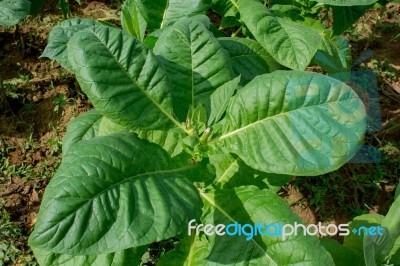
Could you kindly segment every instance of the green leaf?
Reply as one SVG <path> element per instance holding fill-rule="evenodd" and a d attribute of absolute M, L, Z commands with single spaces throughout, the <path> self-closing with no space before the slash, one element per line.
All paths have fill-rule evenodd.
<path fill-rule="evenodd" d="M 394 199 L 397 200 L 397 199 L 400 195 L 400 182 L 399 182 L 396 189 Z"/>
<path fill-rule="evenodd" d="M 312 265 L 334 265 L 332 258 L 326 250 L 320 245 L 319 240 L 315 237 L 305 236 L 301 234 L 289 236 L 284 240 L 279 236 L 270 236 L 268 235 L 262 236 L 258 231 L 256 235 L 253 229 L 248 226 L 245 231 L 249 233 L 253 230 L 253 236 L 245 235 L 237 236 L 230 236 L 226 234 L 222 236 L 208 236 L 210 244 L 208 249 L 209 253 L 203 264 L 208 265 L 212 264 L 225 265 L 299 265 L 303 264 Z M 288 224 L 292 224 L 301 222 L 299 218 L 291 209 L 286 202 L 273 192 L 266 190 L 260 190 L 253 186 L 246 186 L 233 189 L 219 190 L 212 191 L 208 193 L 200 193 L 207 209 L 202 223 L 215 225 L 222 224 L 227 225 L 236 222 L 243 225 L 248 224 L 252 226 L 259 223 L 264 226 L 274 224 L 277 228 L 279 223 Z M 269 232 L 276 232 L 273 227 Z"/>
<path fill-rule="evenodd" d="M 333 19 L 333 31 L 335 35 L 338 35 L 342 33 L 354 24 L 360 17 L 364 15 L 367 10 L 373 6 L 370 5 L 354 5 L 350 6 L 334 6 L 332 7 Z"/>
<path fill-rule="evenodd" d="M 389 253 L 390 261 L 391 263 L 396 265 L 400 265 L 400 237 L 398 237 L 395 241 L 395 242 L 392 248 Z"/>
<path fill-rule="evenodd" d="M 84 113 L 70 121 L 67 126 L 67 130 L 64 136 L 63 141 L 63 155 L 65 155 L 71 146 L 83 140 L 88 140 L 93 138 L 97 136 L 99 129 L 102 116 L 94 109 Z"/>
<path fill-rule="evenodd" d="M 271 55 L 267 53 L 265 49 L 257 42 L 253 40 L 249 39 L 237 38 L 232 38 L 226 37 L 224 38 L 220 38 L 218 39 L 223 48 L 227 51 L 231 59 L 233 69 L 236 75 L 241 75 L 242 80 L 241 85 L 245 85 L 257 76 L 263 74 L 270 73 L 283 67 L 274 60 Z"/>
<path fill-rule="evenodd" d="M 321 34 L 325 31 L 327 31 L 327 30 L 322 21 L 318 19 L 307 17 L 298 17 L 296 21 L 301 23 L 314 30 Z"/>
<path fill-rule="evenodd" d="M 285 185 L 290 182 L 293 178 L 293 176 L 288 175 L 284 175 L 272 173 L 266 173 L 260 172 L 257 178 L 260 179 L 262 178 L 262 181 L 268 185 L 268 189 L 276 193 L 277 192 Z"/>
<path fill-rule="evenodd" d="M 369 5 L 373 4 L 379 0 L 312 0 L 321 3 L 330 5 L 335 6 L 356 6 Z M 343 17 L 344 19 L 344 16 Z"/>
<path fill-rule="evenodd" d="M 228 189 L 243 186 L 255 185 L 261 189 L 267 189 L 276 192 L 293 178 L 293 176 L 282 175 L 257 171 L 248 166 L 239 158 L 235 155 L 228 152 L 224 148 L 212 145 L 209 150 L 209 159 L 211 164 L 215 167 L 216 171 L 214 184 L 216 184 L 225 189 Z"/>
<path fill-rule="evenodd" d="M 385 230 L 382 235 L 375 235 L 373 236 L 369 235 L 364 237 L 363 241 L 364 257 L 365 263 L 367 266 L 371 266 L 384 265 L 384 261 L 386 260 L 386 256 L 388 255 L 393 244 L 395 240 L 390 232 Z"/>
<path fill-rule="evenodd" d="M 50 31 L 48 39 L 48 43 L 41 57 L 46 57 L 56 61 L 63 67 L 71 72 L 73 72 L 72 66 L 68 60 L 67 44 L 74 34 L 82 30 L 99 24 L 94 20 L 90 19 L 78 18 L 74 18 L 63 21 L 56 26 Z"/>
<path fill-rule="evenodd" d="M 151 49 L 154 49 L 155 45 L 159 38 L 161 34 L 165 29 L 164 27 L 163 29 L 161 29 L 154 31 L 146 36 L 144 42 L 145 45 Z"/>
<path fill-rule="evenodd" d="M 345 163 L 356 153 L 359 148 L 366 129 L 365 110 L 362 102 L 354 91 L 348 86 L 343 83 L 329 77 L 316 73 L 297 71 L 276 71 L 272 73 L 259 76 L 239 91 L 229 105 L 224 120 L 224 127 L 221 135 L 213 140 L 224 144 L 228 151 L 236 154 L 248 165 L 255 169 L 265 172 L 292 175 L 318 175 L 335 170 Z"/>
<path fill-rule="evenodd" d="M 189 110 L 187 118 L 189 119 L 191 125 L 195 130 L 197 134 L 201 134 L 206 128 L 207 117 L 207 113 L 205 108 L 202 104 L 198 104 L 195 109 L 193 106 L 189 106 Z"/>
<path fill-rule="evenodd" d="M 57 254 L 42 250 L 34 248 L 33 249 L 36 258 L 41 266 L 103 266 L 107 265 L 112 266 L 124 266 L 139 265 L 143 254 L 147 250 L 148 246 L 141 246 L 136 248 L 130 248 L 113 253 L 105 254 L 94 255 L 78 256 L 69 255 Z"/>
<path fill-rule="evenodd" d="M 118 252 L 123 249 L 145 245 L 175 236 L 185 231 L 188 221 L 200 216 L 201 204 L 197 189 L 181 174 L 193 167 L 189 165 L 177 168 L 172 163 L 167 153 L 158 146 L 139 139 L 135 134 L 119 133 L 112 135 L 97 137 L 74 145 L 74 152 L 68 153 L 64 156 L 60 167 L 46 189 L 34 231 L 30 237 L 29 244 L 33 247 L 56 253 L 75 255 L 83 255 Z"/>
<path fill-rule="evenodd" d="M 143 42 L 147 26 L 147 23 L 141 13 L 138 4 L 138 0 L 128 0 L 123 3 L 121 14 L 121 23 L 124 30 L 128 32 L 132 36 L 137 38 Z"/>
<path fill-rule="evenodd" d="M 190 105 L 195 106 L 202 104 L 208 112 L 210 105 L 210 96 L 214 90 L 234 78 L 234 74 L 231 67 L 230 60 L 228 56 L 219 43 L 203 24 L 195 20 L 185 18 L 178 21 L 172 26 L 164 30 L 154 48 L 154 53 L 158 55 L 163 64 L 174 87 L 173 91 L 174 103 L 174 111 L 179 119 L 185 120 Z"/>
<path fill-rule="evenodd" d="M 215 183 L 222 186 L 229 181 L 231 177 L 235 175 L 239 171 L 239 167 L 240 159 L 235 155 L 231 154 L 221 147 L 215 146 L 210 147 L 209 154 L 209 159 L 211 164 L 215 167 L 216 173 L 215 179 Z"/>
<path fill-rule="evenodd" d="M 222 17 L 222 20 L 221 27 L 224 28 L 236 26 L 240 26 L 240 22 L 239 21 L 240 17 L 238 4 L 238 0 L 212 0 L 212 9 Z"/>
<path fill-rule="evenodd" d="M 234 79 L 230 81 L 229 81 L 218 88 L 212 93 L 210 97 L 211 103 L 211 108 L 210 115 L 208 121 L 208 125 L 211 125 L 218 122 L 222 118 L 225 113 L 227 107 L 232 97 L 238 88 L 238 86 L 240 81 L 240 77 L 238 77 Z"/>
<path fill-rule="evenodd" d="M 382 226 L 388 228 L 389 231 L 397 238 L 400 234 L 400 198 L 397 198 L 393 203 L 390 208 L 388 212 L 382 222 Z"/>
<path fill-rule="evenodd" d="M 108 135 L 116 133 L 130 131 L 129 129 L 116 123 L 115 123 L 111 120 L 103 116 L 102 116 L 100 121 L 97 135 L 102 136 Z"/>
<path fill-rule="evenodd" d="M 238 166 L 238 171 L 234 174 L 230 178 L 227 182 L 222 183 L 222 188 L 226 189 L 237 188 L 235 187 L 254 185 L 261 189 L 266 189 L 271 191 L 275 193 L 277 192 L 293 178 L 293 176 L 277 174 L 273 173 L 266 173 L 254 170 L 254 169 L 248 166 L 239 158 L 237 158 Z"/>
<path fill-rule="evenodd" d="M 150 50 L 137 40 L 121 30 L 104 26 L 100 26 L 78 31 L 68 43 L 68 52 L 69 60 L 72 64 L 79 83 L 98 112 L 119 125 L 133 129 L 144 129 L 148 130 L 157 129 L 164 129 L 170 127 L 174 124 L 179 127 L 180 123 L 174 119 L 172 108 L 172 88 L 164 70 Z"/>
<path fill-rule="evenodd" d="M 158 130 L 148 131 L 145 130 L 137 132 L 140 138 L 145 139 L 162 147 L 171 157 L 175 157 L 183 151 L 183 148 L 180 140 L 184 138 L 186 135 L 183 131 L 177 130 L 171 129 L 173 130 L 165 131 Z"/>
<path fill-rule="evenodd" d="M 368 227 L 380 225 L 384 217 L 382 215 L 376 214 L 364 214 L 366 215 L 361 215 L 354 218 L 352 222 L 350 223 L 349 230 L 357 229 L 362 226 Z M 361 235 L 355 234 L 350 234 L 344 237 L 344 241 L 343 245 L 352 249 L 361 254 L 363 253 L 364 230 L 360 230 Z"/>
<path fill-rule="evenodd" d="M 322 39 L 320 35 L 315 31 L 300 23 L 294 22 L 288 19 L 273 16 L 271 12 L 262 4 L 253 0 L 241 0 L 239 3 L 239 8 L 242 19 L 254 37 L 278 63 L 289 68 L 303 70 L 308 66 L 317 50 Z"/>
<path fill-rule="evenodd" d="M 294 5 L 278 4 L 273 4 L 269 9 L 269 10 L 272 14 L 273 15 L 277 17 L 282 17 L 282 18 L 286 17 L 294 21 L 298 20 L 299 18 L 304 19 L 301 15 L 301 14 L 302 9 Z"/>
<path fill-rule="evenodd" d="M 381 226 L 386 230 L 381 237 L 381 235 L 375 236 L 368 236 L 364 238 L 364 255 L 366 259 L 367 265 L 373 265 L 375 262 L 379 265 L 383 264 L 387 257 L 395 256 L 396 261 L 396 253 L 400 252 L 396 249 L 396 245 L 398 245 L 397 240 L 400 236 L 400 200 L 398 197 L 391 206 L 386 216 L 382 219 Z"/>
<path fill-rule="evenodd" d="M 332 38 L 327 33 L 323 38 L 319 48 L 312 61 L 314 63 L 320 66 L 325 70 L 331 75 L 340 80 L 344 82 L 350 80 L 350 71 L 351 53 L 349 45 L 347 40 L 343 37 L 339 36 Z"/>
<path fill-rule="evenodd" d="M 364 265 L 363 258 L 360 254 L 349 248 L 339 244 L 338 242 L 332 239 L 322 238 L 321 237 L 320 241 L 323 246 L 331 255 L 335 263 L 335 265 L 343 265 L 362 266 Z"/>
<path fill-rule="evenodd" d="M 31 3 L 30 13 L 34 15 L 38 15 L 41 11 L 44 3 L 45 3 L 45 0 L 29 0 Z"/>
<path fill-rule="evenodd" d="M 155 130 L 142 130 L 134 131 L 138 136 L 139 138 L 147 140 L 158 145 L 164 149 L 172 157 L 174 157 L 182 152 L 183 149 L 180 140 L 187 135 L 181 130 L 175 128 L 167 131 Z M 102 116 L 98 131 L 98 135 L 108 135 L 121 132 L 125 132 L 130 131 L 129 129 L 113 122 L 105 117 Z"/>
<path fill-rule="evenodd" d="M 148 24 L 149 31 L 152 32 L 158 29 L 166 27 L 171 25 L 175 22 L 181 18 L 185 17 L 189 17 L 201 14 L 205 14 L 210 5 L 210 0 L 190 0 L 186 1 L 174 0 L 162 0 L 158 1 L 150 0 L 137 0 L 139 9 L 144 18 Z"/>
<path fill-rule="evenodd" d="M 209 252 L 208 249 L 209 244 L 205 236 L 202 237 L 192 236 L 182 240 L 175 248 L 173 251 L 168 252 L 160 258 L 156 266 L 166 266 L 177 265 L 186 266 L 201 265 L 205 264 L 204 260 Z"/>
<path fill-rule="evenodd" d="M 31 7 L 31 3 L 27 0 L 0 0 L 0 26 L 13 26 L 17 24 L 23 20 L 29 13 Z"/>

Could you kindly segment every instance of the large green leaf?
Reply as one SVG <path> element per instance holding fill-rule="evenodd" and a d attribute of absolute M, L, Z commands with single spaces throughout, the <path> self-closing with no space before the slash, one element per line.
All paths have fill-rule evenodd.
<path fill-rule="evenodd" d="M 63 155 L 65 155 L 72 145 L 77 143 L 83 140 L 87 140 L 93 138 L 98 135 L 99 128 L 102 117 L 95 109 L 93 109 L 73 119 L 69 122 L 67 127 L 67 131 L 63 139 Z"/>
<path fill-rule="evenodd" d="M 354 229 L 358 230 L 360 228 L 359 227 L 363 226 L 367 227 L 380 225 L 384 217 L 382 215 L 376 214 L 364 214 L 366 215 L 361 215 L 354 218 L 350 224 L 349 229 L 351 231 Z M 360 254 L 363 254 L 363 246 L 364 234 L 364 230 L 360 230 L 359 233 L 361 234 L 354 234 L 350 233 L 350 234 L 344 237 L 344 241 L 343 245 L 356 251 Z"/>
<path fill-rule="evenodd" d="M 334 6 L 332 7 L 333 19 L 333 30 L 334 34 L 338 35 L 342 33 L 354 24 L 360 17 L 364 15 L 367 10 L 373 6 L 369 5 L 362 5 L 358 6 L 353 5 L 349 6 Z"/>
<path fill-rule="evenodd" d="M 234 72 L 238 75 L 241 75 L 242 81 L 242 85 L 246 84 L 259 75 L 269 73 L 279 69 L 284 68 L 274 60 L 271 55 L 267 53 L 265 49 L 257 42 L 253 40 L 249 39 L 237 38 L 232 38 L 226 37 L 224 38 L 220 38 L 218 39 L 223 48 L 227 51 L 231 59 Z"/>
<path fill-rule="evenodd" d="M 373 4 L 379 0 L 312 0 L 321 3 L 330 5 L 335 6 L 354 6 L 369 5 Z M 344 19 L 344 16 L 343 17 Z"/>
<path fill-rule="evenodd" d="M 180 126 L 173 116 L 171 86 L 164 70 L 150 50 L 137 40 L 121 30 L 104 26 L 90 28 L 77 32 L 68 43 L 68 58 L 72 64 L 78 80 L 83 90 L 87 95 L 98 112 L 120 125 L 134 129 L 163 129 L 174 124 Z"/>
<path fill-rule="evenodd" d="M 23 20 L 29 13 L 31 5 L 30 1 L 26 0 L 0 0 L 0 26 L 13 26 L 17 24 Z"/>
<path fill-rule="evenodd" d="M 341 245 L 336 241 L 332 239 L 325 238 L 321 238 L 320 241 L 321 243 L 324 247 L 331 255 L 334 261 L 337 266 L 343 265 L 360 266 L 364 266 L 363 258 L 362 254 L 355 251 L 345 246 Z"/>
<path fill-rule="evenodd" d="M 150 33 L 155 30 L 169 26 L 181 18 L 193 16 L 201 14 L 205 14 L 210 5 L 210 0 L 188 0 L 184 1 L 178 0 L 162 0 L 158 1 L 150 0 L 137 0 L 137 6 L 141 14 L 147 22 Z"/>
<path fill-rule="evenodd" d="M 322 39 L 318 33 L 312 29 L 300 23 L 294 22 L 288 19 L 273 16 L 271 12 L 262 4 L 253 0 L 239 0 L 239 8 L 242 19 L 254 37 L 278 63 L 289 68 L 303 70 L 308 66 L 317 50 Z"/>
<path fill-rule="evenodd" d="M 128 32 L 132 36 L 137 38 L 143 42 L 147 26 L 147 23 L 144 18 L 140 11 L 138 4 L 137 4 L 139 0 L 128 0 L 123 3 L 121 14 L 121 23 L 124 30 Z"/>
<path fill-rule="evenodd" d="M 90 19 L 78 18 L 74 18 L 63 21 L 56 26 L 50 31 L 48 39 L 48 43 L 41 57 L 46 57 L 56 61 L 63 67 L 68 70 L 72 72 L 73 70 L 71 65 L 68 60 L 67 48 L 67 44 L 74 34 L 83 29 L 94 26 L 99 24 L 94 20 Z"/>
<path fill-rule="evenodd" d="M 74 152 L 67 153 L 64 157 L 60 167 L 46 189 L 34 231 L 30 237 L 30 245 L 36 248 L 56 253 L 75 255 L 84 255 L 116 252 L 135 246 L 140 246 L 172 237 L 185 231 L 185 226 L 189 220 L 200 215 L 201 203 L 197 189 L 181 174 L 194 166 L 187 165 L 179 167 L 175 167 L 170 160 L 168 154 L 158 146 L 138 138 L 135 134 L 120 133 L 112 135 L 97 137 L 74 145 Z"/>
<path fill-rule="evenodd" d="M 37 260 L 41 266 L 106 266 L 127 266 L 138 265 L 140 264 L 143 253 L 147 250 L 148 246 L 142 246 L 135 248 L 130 248 L 113 253 L 105 254 L 94 255 L 78 256 L 58 254 L 53 253 L 38 249 L 33 248 L 33 251 Z"/>
<path fill-rule="evenodd" d="M 194 242 L 186 241 L 187 246 L 172 252 L 169 258 L 175 258 L 174 265 L 292 265 L 334 265 L 332 258 L 329 254 L 321 245 L 316 237 L 305 236 L 301 233 L 297 235 L 293 235 L 283 240 L 281 236 L 262 236 L 259 231 L 254 232 L 253 227 L 259 223 L 264 226 L 272 224 L 279 228 L 279 222 L 283 224 L 292 224 L 301 222 L 299 218 L 290 208 L 287 203 L 274 193 L 267 190 L 261 190 L 252 186 L 233 189 L 217 190 L 206 193 L 200 193 L 207 209 L 202 223 L 216 225 L 220 224 L 227 225 L 237 222 L 243 226 L 247 224 L 246 232 L 253 232 L 253 237 L 249 240 L 245 234 L 231 236 L 226 234 L 222 236 L 208 236 L 209 244 L 207 248 L 203 238 L 195 238 Z M 274 232 L 274 228 L 269 228 L 268 232 Z M 186 249 L 186 257 L 182 254 Z M 260 229 L 265 234 L 266 229 Z"/>
<path fill-rule="evenodd" d="M 219 43 L 203 24 L 195 20 L 184 18 L 176 22 L 173 26 L 166 29 L 162 33 L 154 48 L 154 53 L 159 55 L 160 59 L 168 72 L 168 76 L 174 86 L 173 94 L 174 100 L 174 109 L 177 116 L 182 120 L 186 119 L 187 114 L 190 106 L 196 106 L 201 103 L 209 111 L 211 93 L 217 88 L 234 78 L 234 74 L 232 70 L 229 57 Z"/>
<path fill-rule="evenodd" d="M 337 169 L 350 159 L 357 151 L 363 138 L 366 127 L 365 116 L 365 109 L 362 102 L 357 95 L 351 88 L 335 79 L 316 73 L 297 71 L 276 71 L 272 73 L 259 76 L 238 92 L 228 107 L 224 122 L 224 128 L 221 135 L 213 140 L 223 143 L 229 152 L 235 153 L 248 165 L 257 170 L 279 174 L 298 175 L 319 175 Z"/>

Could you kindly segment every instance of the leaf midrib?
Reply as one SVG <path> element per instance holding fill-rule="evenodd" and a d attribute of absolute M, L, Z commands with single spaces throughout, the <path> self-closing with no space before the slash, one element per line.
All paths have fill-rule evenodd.
<path fill-rule="evenodd" d="M 200 195 L 215 208 L 219 211 L 233 223 L 237 221 L 232 217 L 220 206 L 212 199 L 205 193 L 199 190 Z M 267 252 L 252 238 L 250 241 L 254 243 L 256 247 L 257 247 L 261 250 L 262 250 L 266 258 L 270 260 L 273 264 L 273 265 L 278 266 L 277 262 L 273 260 Z"/>
<path fill-rule="evenodd" d="M 217 184 L 221 182 L 225 177 L 227 174 L 231 169 L 233 167 L 239 162 L 239 158 L 236 158 L 235 160 L 230 163 L 229 167 L 227 167 L 223 174 L 220 176 L 221 177 L 217 179 L 215 183 Z"/>
<path fill-rule="evenodd" d="M 237 134 L 247 129 L 252 127 L 269 120 L 271 119 L 273 120 L 280 116 L 282 116 L 287 115 L 293 112 L 300 111 L 310 108 L 318 108 L 323 105 L 327 105 L 342 102 L 352 101 L 356 98 L 349 98 L 349 99 L 323 103 L 323 104 L 308 106 L 286 112 L 280 113 L 276 115 L 267 117 L 257 121 L 249 124 L 243 127 L 239 128 L 220 136 L 220 137 L 215 140 L 215 141 L 219 141 Z"/>
<path fill-rule="evenodd" d="M 188 165 L 186 166 L 174 169 L 156 171 L 152 172 L 148 172 L 139 174 L 125 178 L 119 182 L 115 183 L 108 187 L 102 190 L 90 198 L 87 199 L 75 197 L 63 197 L 63 199 L 72 198 L 85 200 L 83 204 L 76 208 L 75 210 L 64 217 L 63 216 L 63 220 L 68 217 L 75 214 L 77 211 L 97 198 L 101 195 L 107 192 L 113 188 L 119 186 L 124 183 L 130 181 L 134 179 L 143 177 L 156 175 L 173 173 L 180 172 L 193 167 L 192 165 Z M 54 226 L 56 226 L 60 223 L 55 223 Z M 96 176 L 91 176 L 93 177 L 98 177 Z M 63 180 L 67 180 L 67 177 L 66 179 Z"/>

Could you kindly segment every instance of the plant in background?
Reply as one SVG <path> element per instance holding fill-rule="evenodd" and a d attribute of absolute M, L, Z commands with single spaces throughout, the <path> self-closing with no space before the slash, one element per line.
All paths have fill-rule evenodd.
<path fill-rule="evenodd" d="M 45 1 L 46 0 L 0 0 L 0 26 L 13 26 L 19 24 L 29 13 L 35 15 L 39 14 Z"/>
<path fill-rule="evenodd" d="M 332 257 L 314 236 L 296 235 L 284 241 L 278 237 L 256 236 L 250 240 L 243 236 L 188 236 L 187 225 L 193 219 L 204 224 L 226 224 L 236 222 L 244 224 L 301 222 L 299 218 L 275 192 L 294 175 L 315 176 L 335 170 L 351 159 L 361 145 L 366 127 L 365 108 L 356 93 L 348 86 L 340 81 L 324 75 L 300 70 L 282 70 L 284 65 L 306 67 L 312 57 L 303 42 L 281 47 L 273 56 L 267 44 L 248 39 L 214 37 L 215 29 L 203 14 L 211 3 L 194 0 L 189 9 L 183 7 L 182 1 L 169 1 L 169 5 L 137 0 L 125 2 L 122 14 L 123 30 L 86 19 L 72 19 L 62 22 L 52 30 L 43 56 L 56 60 L 65 68 L 75 74 L 80 85 L 95 108 L 70 121 L 63 142 L 63 161 L 46 189 L 36 225 L 28 241 L 41 265 L 137 265 L 151 243 L 174 237 L 181 238 L 180 244 L 160 259 L 159 265 L 186 265 L 251 263 L 256 265 L 308 263 L 315 265 L 335 265 Z M 301 29 L 284 20 L 277 20 L 286 31 L 295 32 Z M 265 21 L 270 21 L 264 10 L 253 14 Z M 322 37 L 315 37 L 312 49 L 316 51 Z M 285 57 L 285 53 L 292 56 L 293 63 Z M 278 25 L 266 23 L 266 28 Z"/>
<path fill-rule="evenodd" d="M 334 240 L 328 239 L 320 239 L 323 246 L 331 253 L 336 265 L 400 265 L 400 259 L 400 200 L 399 196 L 400 192 L 400 185 L 398 185 L 395 195 L 395 199 L 386 216 L 375 214 L 366 214 L 355 217 L 350 225 L 350 231 L 355 230 L 363 226 L 367 228 L 379 226 L 383 228 L 385 232 L 380 236 L 367 235 L 371 232 L 361 229 L 362 235 L 350 234 L 344 238 L 344 242 L 343 246 Z"/>
<path fill-rule="evenodd" d="M 70 11 L 69 0 L 57 0 L 57 6 L 61 11 L 63 15 L 64 18 L 66 18 L 70 17 L 71 13 Z M 81 1 L 79 0 L 74 0 L 79 4 L 81 4 Z"/>
<path fill-rule="evenodd" d="M 293 1 L 227 0 L 212 0 L 212 9 L 222 16 L 221 28 L 234 28 L 234 34 L 241 31 L 244 36 L 258 41 L 278 63 L 291 69 L 303 70 L 311 64 L 319 66 L 329 75 L 346 82 L 351 79 L 350 71 L 351 61 L 350 48 L 346 39 L 340 35 L 354 23 L 369 9 L 373 7 L 376 0 L 366 0 L 332 1 L 328 0 L 308 1 L 299 0 Z M 388 1 L 380 1 L 378 5 L 385 5 Z M 332 27 L 326 27 L 330 23 Z M 263 2 L 267 2 L 266 7 Z M 327 19 L 328 23 L 324 23 Z"/>

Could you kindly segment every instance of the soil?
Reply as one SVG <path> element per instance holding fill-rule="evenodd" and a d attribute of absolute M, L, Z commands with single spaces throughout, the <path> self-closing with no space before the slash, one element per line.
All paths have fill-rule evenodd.
<path fill-rule="evenodd" d="M 61 68 L 58 64 L 47 59 L 38 59 L 45 47 L 50 29 L 63 19 L 53 0 L 49 1 L 44 8 L 43 14 L 35 18 L 30 17 L 17 28 L 0 28 L 0 75 L 8 86 L 5 105 L 0 111 L 0 206 L 10 214 L 10 221 L 20 230 L 21 236 L 15 243 L 17 248 L 30 254 L 26 241 L 36 220 L 36 216 L 45 187 L 56 170 L 61 160 L 61 143 L 68 121 L 92 107 L 90 103 L 79 87 L 73 76 Z M 371 68 L 377 72 L 382 122 L 382 130 L 367 135 L 367 142 L 380 149 L 383 155 L 382 169 L 385 182 L 379 182 L 379 189 L 368 187 L 357 187 L 345 192 L 345 202 L 363 209 L 364 203 L 368 203 L 367 212 L 385 214 L 390 206 L 398 179 L 399 164 L 400 116 L 400 40 L 394 38 L 400 31 L 400 9 L 400 5 L 389 5 L 390 12 L 386 13 L 377 24 L 378 11 L 372 11 L 362 18 L 359 24 L 366 25 L 366 32 L 360 31 L 356 39 L 353 34 L 349 36 L 354 61 L 370 49 L 373 56 L 366 59 L 354 69 Z M 325 216 L 323 209 L 334 209 L 339 199 L 334 197 L 325 202 L 326 206 L 311 205 L 309 199 L 316 196 L 307 187 L 298 185 L 300 179 L 297 178 L 281 190 L 282 195 L 306 223 L 347 223 L 354 215 L 343 213 Z M 118 22 L 119 14 L 108 1 L 84 1 L 80 7 L 71 0 L 71 9 L 74 16 L 100 18 L 107 21 Z M 350 163 L 338 172 L 343 178 L 342 187 L 348 187 L 356 182 L 354 178 L 355 174 L 369 173 L 376 170 L 377 164 L 367 164 L 361 167 Z M 221 18 L 212 12 L 208 13 L 218 27 Z M 226 29 L 226 33 L 232 33 L 236 29 Z M 316 181 L 308 179 L 303 182 L 312 183 Z"/>

